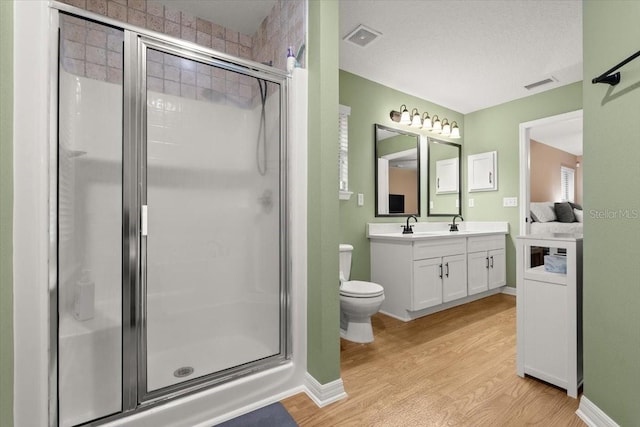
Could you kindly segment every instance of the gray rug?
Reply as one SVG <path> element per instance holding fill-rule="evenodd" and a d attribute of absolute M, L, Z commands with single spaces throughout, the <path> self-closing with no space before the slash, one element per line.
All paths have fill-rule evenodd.
<path fill-rule="evenodd" d="M 230 420 L 218 425 L 222 427 L 298 427 L 298 425 L 281 403 L 277 402 Z"/>

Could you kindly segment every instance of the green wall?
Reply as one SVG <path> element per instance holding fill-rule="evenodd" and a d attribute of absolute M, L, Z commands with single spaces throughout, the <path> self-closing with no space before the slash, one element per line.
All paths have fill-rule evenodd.
<path fill-rule="evenodd" d="M 13 178 L 12 160 L 13 93 L 13 1 L 0 1 L 0 71 L 0 138 L 0 293 L 0 426 L 13 426 L 13 319 L 12 240 Z"/>
<path fill-rule="evenodd" d="M 468 114 L 465 118 L 465 133 L 464 156 L 491 151 L 497 151 L 498 169 L 498 191 L 465 193 L 463 199 L 464 219 L 472 221 L 509 221 L 510 235 L 507 239 L 506 257 L 507 263 L 507 284 L 512 286 L 516 284 L 515 257 L 515 239 L 519 234 L 519 207 L 503 208 L 503 197 L 518 197 L 518 203 L 522 202 L 519 192 L 519 127 L 520 123 L 582 109 L 582 82 L 572 84 Z M 470 197 L 474 199 L 474 208 L 468 208 L 466 200 Z M 466 182 L 466 160 L 463 167 L 463 182 Z"/>
<path fill-rule="evenodd" d="M 407 217 L 375 217 L 374 123 L 381 124 L 389 127 L 407 130 L 411 129 L 397 124 L 390 119 L 389 113 L 393 110 L 399 111 L 401 105 L 405 103 L 409 110 L 415 107 L 421 113 L 428 112 L 430 116 L 437 114 L 440 119 L 447 117 L 450 122 L 457 121 L 463 138 L 465 134 L 464 118 L 462 114 L 422 99 L 379 84 L 340 69 L 339 88 L 340 104 L 351 107 L 351 113 L 349 118 L 349 190 L 354 193 L 349 201 L 340 201 L 340 242 L 354 245 L 351 278 L 357 280 L 370 280 L 370 262 L 369 243 L 366 237 L 366 224 L 370 222 L 405 222 Z M 421 206 L 420 221 L 442 221 L 442 218 L 426 218 L 426 178 L 421 180 L 420 196 Z M 364 207 L 357 206 L 357 193 L 364 193 Z M 454 141 L 464 146 L 463 139 Z M 421 132 L 425 135 L 432 135 L 427 132 Z"/>
<path fill-rule="evenodd" d="M 502 197 L 519 196 L 519 124 L 541 118 L 582 109 L 582 84 L 579 82 L 465 115 L 341 70 L 340 75 L 340 104 L 350 106 L 349 127 L 349 186 L 354 195 L 349 201 L 340 201 L 340 237 L 342 242 L 353 244 L 352 279 L 370 280 L 369 242 L 366 236 L 366 223 L 371 222 L 402 222 L 407 218 L 374 217 L 375 200 L 374 137 L 373 123 L 378 123 L 391 127 L 400 127 L 389 119 L 390 110 L 399 110 L 401 104 L 406 104 L 409 109 L 416 107 L 422 114 L 425 110 L 432 116 L 436 114 L 458 122 L 463 139 L 452 141 L 462 144 L 462 211 L 465 219 L 471 221 L 509 221 L 510 236 L 507 240 L 507 284 L 515 286 L 515 238 L 519 233 L 519 208 L 502 208 Z M 466 193 L 466 156 L 487 151 L 498 151 L 498 191 Z M 426 178 L 421 181 L 421 221 L 448 221 L 446 217 L 426 217 Z M 357 207 L 357 193 L 364 193 L 365 206 Z M 467 208 L 467 200 L 470 195 L 474 200 L 475 208 Z M 422 134 L 433 136 L 427 131 Z"/>
<path fill-rule="evenodd" d="M 615 88 L 604 84 L 593 85 L 590 80 L 640 49 L 640 1 L 585 1 L 583 5 L 584 93 L 584 162 L 587 166 L 584 177 L 585 233 L 584 252 L 584 395 L 621 426 L 640 426 L 640 319 L 640 246 L 637 241 L 640 234 L 640 199 L 637 195 L 640 181 L 640 58 L 621 68 L 622 81 Z"/>
<path fill-rule="evenodd" d="M 308 67 L 309 71 L 308 172 L 308 278 L 307 329 L 308 333 L 307 366 L 308 372 L 323 385 L 340 378 L 339 297 L 338 234 L 339 230 L 338 199 L 338 50 L 338 2 L 311 0 L 309 4 L 309 28 Z"/>

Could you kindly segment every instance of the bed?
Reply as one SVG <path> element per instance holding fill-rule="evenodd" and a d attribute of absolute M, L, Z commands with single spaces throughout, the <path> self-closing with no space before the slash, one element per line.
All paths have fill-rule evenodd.
<path fill-rule="evenodd" d="M 570 202 L 532 202 L 530 205 L 530 216 L 532 220 L 530 227 L 530 234 L 568 233 L 583 233 L 583 211 L 580 205 Z"/>

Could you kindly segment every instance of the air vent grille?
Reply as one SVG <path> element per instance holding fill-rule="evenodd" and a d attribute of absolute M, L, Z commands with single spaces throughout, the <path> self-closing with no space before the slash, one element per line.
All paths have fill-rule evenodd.
<path fill-rule="evenodd" d="M 530 90 L 540 86 L 555 82 L 558 80 L 555 77 L 551 76 L 552 77 L 548 78 L 523 86 L 528 90 Z"/>
<path fill-rule="evenodd" d="M 344 40 L 348 41 L 357 45 L 361 47 L 364 47 L 368 45 L 380 36 L 383 35 L 379 32 L 374 30 L 363 25 L 360 25 L 356 28 L 346 36 L 345 35 Z"/>

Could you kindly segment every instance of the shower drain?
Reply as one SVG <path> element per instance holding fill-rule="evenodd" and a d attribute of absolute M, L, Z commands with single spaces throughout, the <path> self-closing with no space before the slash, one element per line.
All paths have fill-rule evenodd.
<path fill-rule="evenodd" d="M 186 377 L 192 374 L 194 371 L 193 367 L 185 366 L 187 367 L 181 367 L 175 370 L 173 374 L 174 376 L 179 378 Z"/>

